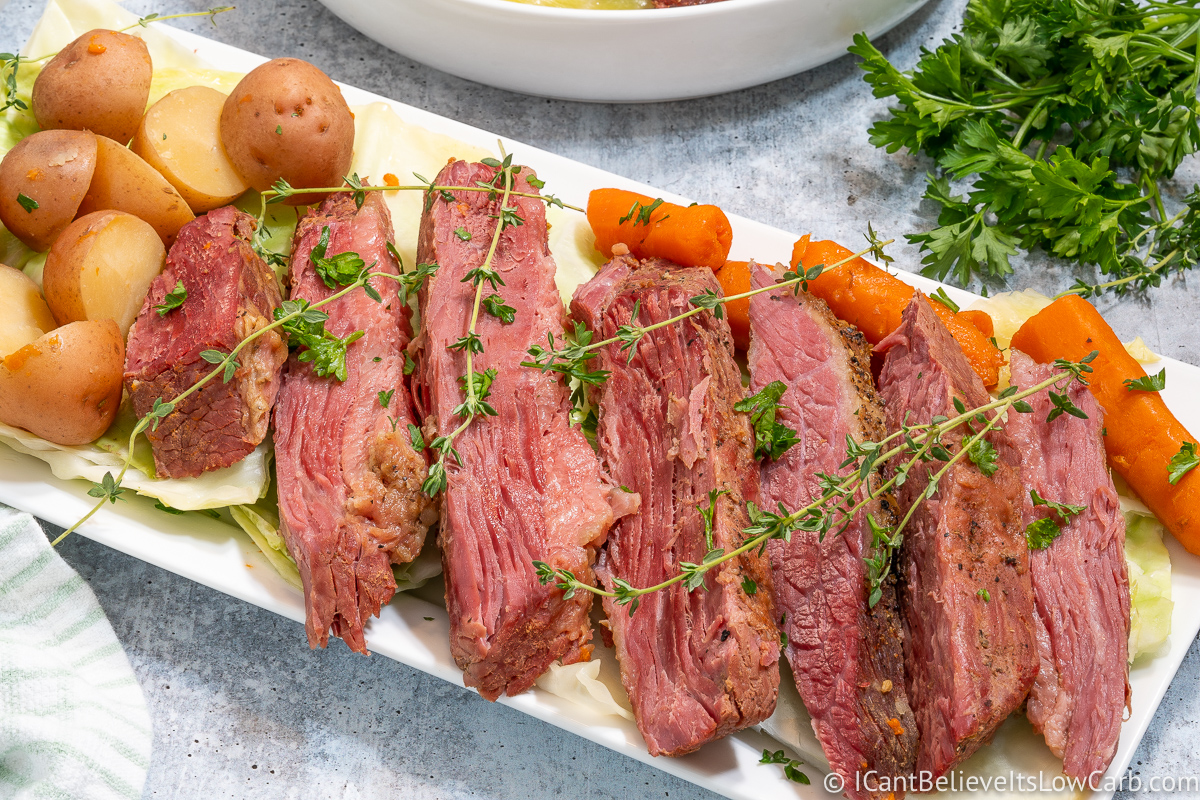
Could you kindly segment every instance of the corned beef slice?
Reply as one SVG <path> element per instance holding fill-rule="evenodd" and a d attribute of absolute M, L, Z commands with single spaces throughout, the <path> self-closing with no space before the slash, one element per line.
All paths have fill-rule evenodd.
<path fill-rule="evenodd" d="M 281 301 L 274 273 L 251 249 L 254 219 L 230 206 L 211 211 L 184 226 L 170 250 L 164 271 L 155 278 L 128 340 L 124 380 L 138 416 L 150 413 L 157 398 L 166 402 L 190 388 L 215 368 L 199 356 L 205 350 L 231 351 L 249 335 L 271 323 L 273 310 Z M 239 462 L 264 439 L 280 382 L 280 370 L 288 354 L 280 333 L 271 331 L 255 339 L 238 357 L 239 367 L 227 384 L 218 376 L 179 404 L 175 411 L 145 433 L 152 445 L 157 476 L 163 478 L 192 477 Z M 187 293 L 183 306 L 161 316 L 155 309 L 181 281 Z"/>
<path fill-rule="evenodd" d="M 347 380 L 317 376 L 309 363 L 290 358 L 275 416 L 275 440 L 280 510 L 284 537 L 300 571 L 306 596 L 306 626 L 310 647 L 325 646 L 331 630 L 357 652 L 366 652 L 362 624 L 392 598 L 396 587 L 390 564 L 410 562 L 419 552 L 436 512 L 420 489 L 427 472 L 424 456 L 413 449 L 408 427 L 415 419 L 403 372 L 404 351 L 410 339 L 409 309 L 398 301 L 398 285 L 393 279 L 373 278 L 371 284 L 383 298 L 376 303 L 360 288 L 320 309 L 329 315 L 325 329 L 340 338 L 361 329 L 365 336 L 350 344 L 346 354 Z M 300 219 L 293 242 L 291 298 L 317 302 L 335 294 L 316 273 L 309 256 L 326 226 L 330 233 L 326 256 L 355 251 L 373 271 L 398 273 L 398 265 L 385 248 L 393 233 L 387 209 L 378 192 L 371 192 L 360 211 L 347 193 L 335 194 Z M 393 392 L 387 407 L 382 407 L 379 392 Z"/>
<path fill-rule="evenodd" d="M 745 502 L 757 500 L 759 478 L 748 417 L 732 408 L 744 396 L 727 322 L 707 312 L 645 335 L 631 358 L 615 344 L 604 349 L 599 360 L 611 374 L 599 393 L 598 445 L 611 480 L 641 495 L 640 511 L 617 521 L 595 570 L 606 588 L 612 590 L 618 577 L 639 588 L 653 585 L 678 574 L 680 561 L 701 563 L 708 548 L 700 508 L 709 508 L 709 490 L 722 490 L 713 517 L 713 545 L 728 552 L 741 544 L 748 519 Z M 635 613 L 606 597 L 604 603 L 620 663 L 622 679 L 651 754 L 679 755 L 766 718 L 774 709 L 778 687 L 779 636 L 772 619 L 771 584 L 767 560 L 755 550 L 708 572 L 704 588 L 689 592 L 682 582 L 643 597 Z M 710 269 L 683 269 L 669 262 L 617 257 L 574 294 L 572 313 L 592 327 L 597 341 L 614 335 L 619 325 L 630 323 L 635 304 L 640 303 L 637 324 L 660 322 L 689 309 L 689 299 L 709 289 L 720 291 Z M 749 597 L 741 584 L 745 577 L 757 583 L 757 593 Z"/>
<path fill-rule="evenodd" d="M 1130 597 L 1124 548 L 1125 522 L 1107 466 L 1102 438 L 1103 411 L 1088 390 L 1077 382 L 1069 388 L 1069 397 L 1087 416 L 1087 420 L 1064 414 L 1047 423 L 1052 404 L 1045 390 L 1027 399 L 1034 412 L 1010 415 L 1007 429 L 1021 451 L 1025 525 L 1050 515 L 1060 526 L 1064 522 L 1044 506 L 1033 506 L 1030 489 L 1046 500 L 1085 507 L 1081 513 L 1072 517 L 1049 547 L 1029 553 L 1035 604 L 1035 626 L 1041 665 L 1027 704 L 1027 715 L 1035 729 L 1043 733 L 1050 749 L 1063 760 L 1066 775 L 1086 780 L 1106 771 L 1116 751 L 1123 716 L 1128 700 L 1128 648 Z M 1053 376 L 1053 369 L 1015 350 L 1010 353 L 1013 384 L 1029 388 Z"/>
<path fill-rule="evenodd" d="M 938 776 L 976 750 L 1026 697 L 1038 670 L 1029 557 L 1024 535 L 1018 455 L 1007 432 L 995 430 L 986 437 L 997 451 L 996 472 L 989 478 L 964 455 L 941 480 L 933 498 L 921 500 L 932 475 L 945 464 L 935 461 L 916 465 L 897 494 L 900 512 L 920 503 L 904 533 L 905 540 L 899 562 L 909 698 L 917 721 L 920 739 L 916 768 Z M 876 346 L 885 356 L 879 385 L 889 434 L 903 424 L 927 424 L 936 416 L 957 417 L 952 398 L 958 397 L 968 409 L 986 404 L 990 398 L 963 353 L 920 292 L 904 311 L 901 326 Z M 941 439 L 951 452 L 957 452 L 965 432 L 960 428 Z"/>
<path fill-rule="evenodd" d="M 563 335 L 563 307 L 555 282 L 556 266 L 548 250 L 545 208 L 538 199 L 510 198 L 524 224 L 504 229 L 492 265 L 505 283 L 495 290 L 516 313 L 509 325 L 482 311 L 477 326 L 484 353 L 474 356 L 474 371 L 497 370 L 488 401 L 498 415 L 477 418 L 453 442 L 463 464 L 447 458 L 448 484 L 443 500 L 440 533 L 453 656 L 465 672 L 464 681 L 489 699 L 526 690 L 554 661 L 575 662 L 589 658 L 591 593 L 582 591 L 565 600 L 561 590 L 538 582 L 534 561 L 573 571 L 580 580 L 592 581 L 591 563 L 612 522 L 611 488 L 602 482 L 598 461 L 580 430 L 569 426 L 569 392 L 556 375 L 523 366 L 529 347 Z M 418 262 L 440 265 L 421 293 L 422 329 L 414 384 L 419 407 L 426 418 L 427 439 L 451 433 L 463 421 L 452 412 L 465 398 L 459 379 L 467 374 L 465 353 L 447 348 L 467 332 L 475 289 L 466 274 L 483 263 L 494 233 L 500 202 L 481 192 L 457 192 L 453 203 L 436 197 L 422 219 Z M 458 160 L 445 167 L 436 180 L 439 185 L 466 186 L 495 179 L 493 168 Z M 524 169 L 515 182 L 516 191 L 535 192 Z M 471 235 L 468 242 L 454 232 L 460 228 Z"/>
<path fill-rule="evenodd" d="M 788 542 L 773 539 L 768 545 L 773 577 L 776 614 L 785 616 L 786 652 L 802 698 L 831 767 L 845 779 L 847 797 L 875 797 L 866 787 L 880 783 L 855 776 L 872 770 L 880 777 L 911 775 L 917 749 L 917 730 L 904 685 L 902 633 L 893 579 L 886 582 L 881 599 L 869 609 L 864 556 L 870 554 L 872 535 L 866 515 L 887 526 L 895 523 L 890 501 L 869 502 L 839 535 L 828 534 L 821 542 L 816 532 L 795 531 Z M 884 438 L 883 411 L 870 372 L 870 348 L 859 330 L 835 319 L 824 302 L 803 292 L 797 296 L 790 287 L 755 295 L 750 301 L 751 343 L 748 356 L 753 394 L 775 380 L 787 385 L 776 420 L 797 432 L 801 442 L 762 468 L 762 507 L 800 509 L 821 496 L 818 474 L 837 474 L 844 459 L 847 435 L 859 442 Z M 774 285 L 775 275 L 760 264 L 751 265 L 753 288 Z"/>

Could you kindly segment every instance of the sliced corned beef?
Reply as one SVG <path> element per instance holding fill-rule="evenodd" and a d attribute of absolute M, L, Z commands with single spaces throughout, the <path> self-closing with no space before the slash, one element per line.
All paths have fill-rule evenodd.
<path fill-rule="evenodd" d="M 383 300 L 375 303 L 361 288 L 321 308 L 329 317 L 324 328 L 340 339 L 358 330 L 365 334 L 347 348 L 345 381 L 316 375 L 310 363 L 299 361 L 296 354 L 289 360 L 274 420 L 278 490 L 283 534 L 303 579 L 306 601 L 306 626 L 310 647 L 326 646 L 330 630 L 357 652 L 367 652 L 362 625 L 392 598 L 396 587 L 391 565 L 411 561 L 419 552 L 436 512 L 420 489 L 427 472 L 424 456 L 414 450 L 408 426 L 415 419 L 403 372 L 405 349 L 411 337 L 408 308 L 399 302 L 397 282 L 377 277 L 370 281 Z M 329 288 L 315 271 L 309 255 L 326 227 L 330 229 L 326 257 L 355 251 L 373 271 L 398 274 L 398 265 L 385 246 L 393 237 L 389 211 L 378 193 L 370 193 L 360 210 L 347 193 L 333 195 L 298 221 L 291 264 L 291 298 L 319 302 L 342 288 Z"/>
<path fill-rule="evenodd" d="M 986 437 L 996 451 L 995 473 L 989 477 L 966 456 L 954 463 L 931 498 L 922 500 L 932 475 L 945 465 L 935 460 L 915 466 L 896 494 L 901 514 L 914 503 L 919 504 L 904 533 L 904 544 L 899 562 L 902 613 L 905 624 L 905 657 L 909 694 L 920 736 L 916 769 L 939 775 L 975 751 L 1025 698 L 1038 670 L 1028 552 L 1023 531 L 1019 457 L 1007 432 L 995 430 Z M 876 346 L 886 354 L 879 383 L 889 434 L 906 424 L 929 424 L 935 416 L 956 417 L 954 397 L 971 409 L 988 403 L 989 396 L 960 349 L 919 291 L 904 312 L 901 326 Z M 941 439 L 951 452 L 957 452 L 966 433 L 960 427 Z"/>
<path fill-rule="evenodd" d="M 1047 422 L 1053 406 L 1045 390 L 1027 399 L 1034 412 L 1010 415 L 1007 428 L 1021 453 L 1025 525 L 1049 516 L 1063 530 L 1046 549 L 1031 550 L 1030 561 L 1036 612 L 1034 619 L 1041 665 L 1027 703 L 1027 715 L 1035 729 L 1043 733 L 1050 750 L 1063 759 L 1065 775 L 1082 779 L 1097 778 L 1106 771 L 1116 751 L 1128 696 L 1128 648 L 1130 596 L 1124 547 L 1125 522 L 1107 465 L 1102 437 L 1103 411 L 1087 388 L 1076 382 L 1067 390 L 1071 401 L 1088 416 L 1084 420 L 1065 413 Z M 1054 370 L 1015 350 L 1010 354 L 1012 384 L 1028 388 L 1052 377 Z M 1031 490 L 1042 499 L 1085 508 L 1066 522 L 1043 505 L 1034 506 Z"/>
<path fill-rule="evenodd" d="M 200 357 L 206 349 L 228 353 L 248 336 L 271 323 L 273 310 L 281 301 L 274 273 L 250 247 L 255 227 L 253 218 L 231 206 L 216 209 L 182 227 L 168 254 L 165 269 L 154 280 L 131 332 L 126 352 L 125 383 L 138 416 L 149 413 L 158 398 L 166 402 L 192 387 L 215 367 Z M 230 382 L 223 382 L 220 375 L 180 403 L 175 411 L 146 432 L 153 451 L 158 478 L 192 477 L 239 462 L 264 439 L 280 383 L 280 371 L 288 352 L 280 333 L 272 330 L 254 340 L 238 357 L 239 366 Z M 187 295 L 181 306 L 162 315 L 157 309 L 181 282 Z"/>
<path fill-rule="evenodd" d="M 563 334 L 563 307 L 555 281 L 556 265 L 548 250 L 544 205 L 536 199 L 513 197 L 510 202 L 524 222 L 504 229 L 492 265 L 504 282 L 494 290 L 515 313 L 509 324 L 482 311 L 476 328 L 484 351 L 474 357 L 474 371 L 496 370 L 487 401 L 498 415 L 478 417 L 453 441 L 462 463 L 447 458 L 448 485 L 444 495 L 439 540 L 442 549 L 453 657 L 465 672 L 464 681 L 490 700 L 524 691 L 557 659 L 570 663 L 589 658 L 591 593 L 580 591 L 567 600 L 560 589 L 539 582 L 534 561 L 573 571 L 580 580 L 591 581 L 595 547 L 603 541 L 614 516 L 608 500 L 613 489 L 602 482 L 598 461 L 580 430 L 569 425 L 570 401 L 566 387 L 553 374 L 522 366 L 529 348 Z M 464 400 L 465 353 L 448 349 L 467 332 L 475 290 L 466 273 L 483 264 L 497 223 L 500 201 L 480 192 L 456 192 L 452 203 L 436 196 L 422 218 L 417 260 L 439 265 L 420 293 L 422 324 L 414 389 L 430 436 L 451 434 L 463 420 L 453 412 Z M 443 169 L 435 181 L 440 185 L 469 186 L 495 179 L 495 170 L 482 164 L 455 161 Z M 534 193 L 524 169 L 517 177 L 515 190 Z"/>
<path fill-rule="evenodd" d="M 708 312 L 646 334 L 631 357 L 616 344 L 601 350 L 601 367 L 612 372 L 599 392 L 598 446 L 610 480 L 641 495 L 641 510 L 616 522 L 595 570 L 609 591 L 619 578 L 638 588 L 654 585 L 680 573 L 680 562 L 701 563 L 708 548 L 702 509 L 709 509 L 709 491 L 721 491 L 712 514 L 712 545 L 728 552 L 741 544 L 748 521 L 746 502 L 758 499 L 759 473 L 753 454 L 753 436 L 747 415 L 733 410 L 744 394 L 727 321 Z M 622 680 L 630 697 L 638 726 L 652 754 L 679 755 L 766 718 L 774 709 L 778 687 L 779 634 L 772 621 L 771 582 L 766 558 L 754 551 L 713 569 L 705 576 L 705 588 L 689 592 L 682 582 L 642 597 L 635 613 L 606 597 L 604 603 L 620 663 Z M 660 322 L 689 309 L 689 298 L 719 289 L 710 269 L 684 269 L 664 260 L 617 257 L 577 291 L 571 305 L 574 316 L 588 323 L 598 340 L 613 336 L 621 325 L 631 323 L 636 305 L 638 325 Z"/>
<path fill-rule="evenodd" d="M 795 531 L 788 542 L 775 539 L 768 544 L 777 614 L 785 616 L 786 652 L 800 694 L 831 767 L 844 778 L 848 798 L 878 797 L 867 788 L 881 783 L 861 777 L 870 770 L 880 778 L 911 775 L 917 749 L 917 731 L 904 683 L 902 632 L 893 580 L 888 579 L 874 608 L 868 606 L 867 572 L 863 558 L 872 554 L 872 535 L 867 516 L 886 526 L 895 524 L 892 503 L 886 499 L 870 501 L 839 535 Z M 846 453 L 847 435 L 859 442 L 881 440 L 884 434 L 883 412 L 870 371 L 870 347 L 859 330 L 836 319 L 822 300 L 788 288 L 758 294 L 749 301 L 751 340 L 748 356 L 753 394 L 777 380 L 787 385 L 776 420 L 797 432 L 800 440 L 777 460 L 763 464 L 761 495 L 764 508 L 800 509 L 822 496 L 819 474 L 838 474 Z M 753 288 L 774 285 L 776 276 L 763 265 L 751 264 Z M 882 481 L 877 472 L 870 480 L 874 486 Z"/>

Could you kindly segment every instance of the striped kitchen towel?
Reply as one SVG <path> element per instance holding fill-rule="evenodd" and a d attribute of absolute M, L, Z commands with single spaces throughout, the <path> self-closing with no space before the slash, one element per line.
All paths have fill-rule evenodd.
<path fill-rule="evenodd" d="M 122 648 L 89 586 L 52 548 L 34 518 L 0 505 L 0 798 L 22 800 L 45 798 L 92 800 L 141 797 L 151 750 L 151 727 L 144 697 Z"/>

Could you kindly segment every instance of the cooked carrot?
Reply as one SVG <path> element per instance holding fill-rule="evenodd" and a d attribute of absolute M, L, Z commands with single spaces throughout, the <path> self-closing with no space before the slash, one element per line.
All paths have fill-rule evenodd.
<path fill-rule="evenodd" d="M 611 254 L 613 245 L 623 242 L 637 258 L 661 257 L 684 266 L 706 266 L 716 271 L 725 265 L 732 242 L 732 228 L 726 216 L 718 207 L 711 205 L 679 206 L 629 191 L 609 188 L 591 191 L 587 207 L 587 217 L 595 236 L 595 246 L 606 258 Z"/>
<path fill-rule="evenodd" d="M 842 265 L 825 271 L 809 282 L 809 291 L 826 302 L 836 316 L 855 325 L 873 345 L 878 343 L 900 325 L 902 313 L 911 300 L 915 291 L 912 287 L 862 258 L 858 257 Z M 972 368 L 989 388 L 995 386 L 999 379 L 999 368 L 1004 362 L 1003 356 L 990 339 L 991 320 L 984 311 L 955 313 L 939 302 L 930 302 L 933 308 L 960 346 Z M 798 263 L 808 270 L 819 264 L 832 265 L 852 255 L 851 251 L 829 240 L 811 242 L 801 238 L 793 249 L 793 268 Z"/>
<path fill-rule="evenodd" d="M 989 314 L 981 310 L 965 310 L 958 312 L 958 317 L 975 326 L 987 338 L 992 338 L 995 334 L 994 324 L 992 319 Z"/>
<path fill-rule="evenodd" d="M 725 297 L 748 292 L 752 288 L 749 262 L 741 261 L 727 261 L 723 267 L 715 274 Z M 724 307 L 732 332 L 735 344 L 739 349 L 747 350 L 749 346 L 749 299 L 741 299 L 725 303 Z"/>
<path fill-rule="evenodd" d="M 1043 363 L 1061 358 L 1077 362 L 1095 350 L 1099 355 L 1091 362 L 1090 390 L 1104 410 L 1105 446 L 1110 466 L 1120 474 L 1188 551 L 1200 555 L 1200 469 L 1187 473 L 1174 486 L 1168 482 L 1168 464 L 1186 442 L 1200 441 L 1186 430 L 1165 405 L 1158 392 L 1130 391 L 1123 381 L 1146 377 L 1145 370 L 1124 348 L 1115 333 L 1091 304 L 1075 295 L 1065 295 L 1025 322 L 1012 339 L 1012 347 Z"/>

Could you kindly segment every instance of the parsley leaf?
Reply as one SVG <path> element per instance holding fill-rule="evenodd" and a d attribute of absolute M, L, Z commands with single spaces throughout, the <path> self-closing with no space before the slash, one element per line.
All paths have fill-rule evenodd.
<path fill-rule="evenodd" d="M 1200 465 L 1200 457 L 1197 453 L 1197 445 L 1193 442 L 1184 442 L 1176 455 L 1172 457 L 1168 465 L 1168 480 L 1171 485 L 1175 485 L 1189 472 Z"/>
<path fill-rule="evenodd" d="M 986 439 L 981 438 L 973 442 L 968 449 L 968 457 L 985 476 L 990 477 L 994 475 L 998 469 L 998 454 L 995 447 Z"/>
<path fill-rule="evenodd" d="M 350 284 L 359 279 L 366 262 L 355 252 L 343 252 L 327 258 L 325 257 L 330 241 L 330 226 L 324 226 L 317 244 L 312 248 L 309 258 L 317 274 L 328 288 L 332 289 Z"/>
<path fill-rule="evenodd" d="M 799 442 L 796 432 L 776 420 L 776 411 L 782 407 L 778 401 L 787 390 L 787 385 L 780 381 L 773 381 L 757 393 L 734 405 L 735 410 L 749 414 L 755 437 L 754 458 L 768 458 L 776 461 L 791 447 Z"/>
<path fill-rule="evenodd" d="M 1030 550 L 1038 550 L 1045 549 L 1062 533 L 1062 529 L 1050 516 L 1036 520 L 1027 527 L 1025 533 L 1027 544 Z"/>
<path fill-rule="evenodd" d="M 1156 392 L 1164 390 L 1166 385 L 1166 371 L 1165 368 L 1155 375 L 1149 375 L 1136 379 L 1126 379 L 1122 384 L 1130 391 L 1139 391 Z"/>
<path fill-rule="evenodd" d="M 511 324 L 515 319 L 515 308 L 505 304 L 502 297 L 497 294 L 492 294 L 482 299 L 481 304 L 484 310 L 490 315 L 500 320 L 503 325 Z"/>
<path fill-rule="evenodd" d="M 181 280 L 177 280 L 177 284 L 164 298 L 162 303 L 154 305 L 153 308 L 160 316 L 164 316 L 174 310 L 182 307 L 187 298 L 187 291 Z"/>

